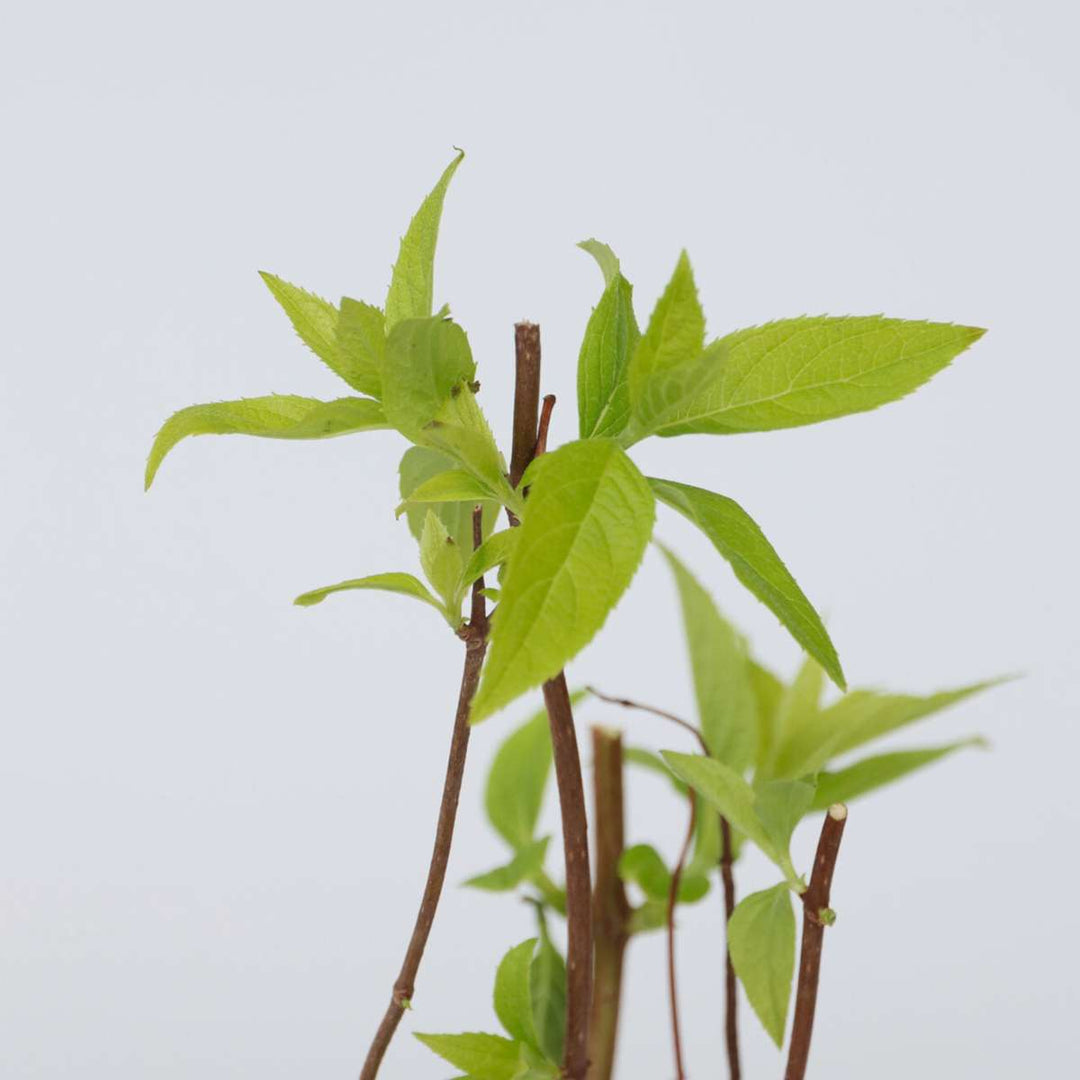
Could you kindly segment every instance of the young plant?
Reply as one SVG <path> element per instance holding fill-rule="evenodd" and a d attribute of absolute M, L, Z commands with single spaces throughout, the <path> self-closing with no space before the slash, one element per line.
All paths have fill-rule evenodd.
<path fill-rule="evenodd" d="M 167 420 L 153 443 L 145 474 L 148 488 L 168 451 L 188 435 L 235 434 L 308 440 L 388 428 L 404 438 L 400 506 L 419 545 L 419 562 L 428 584 L 404 570 L 370 574 L 301 594 L 296 603 L 309 606 L 341 591 L 382 589 L 412 597 L 437 611 L 465 645 L 465 657 L 428 880 L 401 971 L 360 1076 L 373 1079 L 413 991 L 445 876 L 470 728 L 536 687 L 543 687 L 562 819 L 568 934 L 563 1076 L 583 1080 L 587 1067 L 593 972 L 591 887 L 584 789 L 564 666 L 591 641 L 628 587 L 651 538 L 658 503 L 685 516 L 704 532 L 744 585 L 766 604 L 838 687 L 846 685 L 837 653 L 816 611 L 751 516 L 730 498 L 684 482 L 643 476 L 627 451 L 647 437 L 750 432 L 805 425 L 875 408 L 914 391 L 982 335 L 977 328 L 872 316 L 792 318 L 708 339 L 688 256 L 683 252 L 642 333 L 636 320 L 631 289 L 611 248 L 592 239 L 581 244 L 603 271 L 604 289 L 585 330 L 578 366 L 579 439 L 544 454 L 551 398 L 540 416 L 540 340 L 537 326 L 519 323 L 515 332 L 516 383 L 509 468 L 480 405 L 477 372 L 466 333 L 434 299 L 434 253 L 445 194 L 463 155 L 459 151 L 414 217 L 402 240 L 383 308 L 346 297 L 335 305 L 268 273 L 263 277 L 304 343 L 356 393 L 330 401 L 280 394 L 188 407 Z M 496 608 L 488 619 L 484 575 L 500 569 Z M 494 531 L 499 510 L 505 511 L 509 528 Z M 787 882 L 796 880 L 788 861 L 782 866 Z M 465 596 L 472 595 L 468 617 L 461 616 Z"/>

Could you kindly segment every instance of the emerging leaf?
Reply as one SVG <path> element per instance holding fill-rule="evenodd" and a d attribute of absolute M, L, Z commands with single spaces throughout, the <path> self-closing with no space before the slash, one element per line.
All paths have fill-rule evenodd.
<path fill-rule="evenodd" d="M 470 509 L 478 503 L 492 499 L 493 493 L 471 474 L 462 470 L 450 469 L 436 475 L 420 484 L 405 501 L 398 505 L 395 512 L 398 516 L 407 509 L 408 505 L 454 502 L 464 502 L 469 504 Z"/>
<path fill-rule="evenodd" d="M 681 254 L 672 277 L 652 314 L 647 328 L 636 349 L 629 365 L 628 378 L 633 430 L 628 437 L 628 441 L 635 441 L 664 423 L 665 418 L 680 407 L 712 377 L 708 373 L 715 365 L 716 357 L 710 357 L 707 364 L 702 364 L 705 330 L 705 322 L 686 251 Z"/>
<path fill-rule="evenodd" d="M 514 557 L 509 563 L 502 585 L 501 600 L 492 617 L 490 652 L 472 710 L 473 723 L 482 720 L 533 687 L 555 676 L 595 635 L 630 582 L 640 562 L 654 523 L 654 503 L 647 484 L 627 455 L 611 440 L 572 442 L 536 460 L 526 515 Z"/>
<path fill-rule="evenodd" d="M 506 563 L 515 549 L 520 534 L 518 530 L 511 528 L 493 534 L 471 556 L 463 574 L 462 585 L 466 588 L 478 578 L 495 567 Z"/>
<path fill-rule="evenodd" d="M 823 772 L 819 774 L 814 809 L 826 809 L 834 803 L 847 802 L 893 782 L 967 747 L 985 748 L 988 744 L 981 738 L 976 737 L 961 740 L 935 748 L 925 748 L 894 752 L 868 757 L 835 772 Z"/>
<path fill-rule="evenodd" d="M 341 300 L 337 329 L 337 354 L 342 376 L 353 386 L 372 397 L 382 398 L 382 370 L 384 365 L 386 345 L 386 330 L 383 312 L 379 308 L 346 297 Z"/>
<path fill-rule="evenodd" d="M 671 551 L 659 545 L 674 575 L 679 593 L 701 727 L 710 754 L 740 773 L 744 773 L 754 759 L 757 741 L 757 705 L 752 685 L 746 648 L 739 634 L 720 614 L 710 595 Z"/>
<path fill-rule="evenodd" d="M 531 938 L 508 951 L 500 963 L 496 975 L 494 991 L 494 1008 L 501 1024 L 511 1038 L 539 1049 L 532 1008 L 530 972 L 538 938 Z"/>
<path fill-rule="evenodd" d="M 475 365 L 466 335 L 460 326 L 448 319 L 433 318 L 409 319 L 396 325 L 390 333 L 386 348 L 386 361 L 382 382 L 384 410 L 388 421 L 412 441 L 419 441 L 420 432 L 435 419 L 453 394 L 459 394 L 475 375 Z"/>
<path fill-rule="evenodd" d="M 769 889 L 749 895 L 737 905 L 728 926 L 728 946 L 734 968 L 747 993 L 748 1000 L 768 1033 L 778 1047 L 782 1046 L 795 963 L 795 919 L 789 888 L 785 883 Z"/>
<path fill-rule="evenodd" d="M 471 1080 L 515 1080 L 520 1063 L 519 1045 L 514 1041 L 500 1036 L 483 1033 L 441 1034 L 426 1034 L 417 1033 L 416 1038 L 438 1055 L 456 1067 L 465 1070 Z"/>
<path fill-rule="evenodd" d="M 388 331 L 404 320 L 431 317 L 433 306 L 434 259 L 439 227 L 446 191 L 452 177 L 464 156 L 460 150 L 415 214 L 401 243 L 398 258 L 395 264 L 385 306 Z"/>
<path fill-rule="evenodd" d="M 773 611 L 793 636 L 822 666 L 840 688 L 845 689 L 844 676 L 833 645 L 819 616 L 756 523 L 734 500 L 707 490 L 671 481 L 650 478 L 649 482 L 657 498 L 681 513 L 701 529 L 732 567 L 738 579 Z"/>
<path fill-rule="evenodd" d="M 172 415 L 161 428 L 152 445 L 145 471 L 145 486 L 148 490 L 162 461 L 171 449 L 186 436 L 210 434 L 241 434 L 278 439 L 320 439 L 362 431 L 384 429 L 389 427 L 380 405 L 373 400 L 353 397 L 326 402 L 300 396 L 276 395 L 190 406 Z"/>
<path fill-rule="evenodd" d="M 321 602 L 328 596 L 337 592 L 353 590 L 377 590 L 397 593 L 415 598 L 434 607 L 447 618 L 443 606 L 420 581 L 411 574 L 399 572 L 390 572 L 357 579 L 352 579 L 304 593 L 295 599 L 294 603 L 299 606 L 312 606 Z"/>
<path fill-rule="evenodd" d="M 607 246 L 596 241 L 584 241 L 578 245 L 595 257 L 605 275 L 605 290 L 587 325 L 578 360 L 578 390 L 579 430 L 582 438 L 616 436 L 625 428 L 630 412 L 627 367 L 641 337 L 632 306 L 632 286 L 620 273 L 618 260 Z"/>
<path fill-rule="evenodd" d="M 954 357 L 979 340 L 985 330 L 949 324 L 893 319 L 880 316 L 856 317 L 817 316 L 783 320 L 739 331 L 720 340 L 727 353 L 721 376 L 667 420 L 657 433 L 666 436 L 693 433 L 724 434 L 801 426 L 875 408 L 908 395 L 949 364 Z"/>
<path fill-rule="evenodd" d="M 399 491 L 403 500 L 402 504 L 412 535 L 419 541 L 428 508 L 435 512 L 463 552 L 472 552 L 472 503 L 441 503 L 419 504 L 414 501 L 413 494 L 422 484 L 444 472 L 455 470 L 455 460 L 440 452 L 425 446 L 412 446 L 406 450 L 399 465 Z M 485 502 L 483 515 L 484 535 L 488 535 L 493 527 L 499 510 L 498 503 Z"/>

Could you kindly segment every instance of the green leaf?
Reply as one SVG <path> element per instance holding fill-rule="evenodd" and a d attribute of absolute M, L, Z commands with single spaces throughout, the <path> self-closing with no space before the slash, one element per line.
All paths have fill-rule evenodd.
<path fill-rule="evenodd" d="M 780 690 L 773 719 L 774 729 L 771 736 L 773 755 L 780 754 L 780 748 L 790 743 L 801 729 L 812 724 L 820 711 L 819 705 L 824 685 L 825 672 L 812 657 L 806 656 L 794 680 Z M 775 756 L 770 756 L 760 761 L 756 776 L 760 779 L 773 775 L 776 760 Z"/>
<path fill-rule="evenodd" d="M 466 880 L 463 885 L 491 892 L 503 892 L 512 890 L 525 881 L 532 879 L 542 870 L 550 837 L 545 837 L 519 848 L 509 863 Z"/>
<path fill-rule="evenodd" d="M 515 1040 L 539 1048 L 533 1015 L 530 982 L 530 973 L 538 939 L 532 938 L 508 950 L 497 968 L 494 991 L 494 1008 L 500 1022 L 507 1033 Z"/>
<path fill-rule="evenodd" d="M 382 397 L 382 372 L 385 360 L 386 330 L 383 312 L 377 307 L 346 297 L 341 300 L 337 329 L 337 357 L 342 377 L 357 389 L 375 398 Z"/>
<path fill-rule="evenodd" d="M 565 1036 L 566 1004 L 566 969 L 564 960 L 552 943 L 541 923 L 541 938 L 530 969 L 530 988 L 534 1022 L 540 1049 L 549 1061 L 558 1062 L 562 1060 Z"/>
<path fill-rule="evenodd" d="M 472 709 L 473 723 L 484 719 L 526 691 L 555 676 L 595 635 L 633 578 L 651 534 L 655 510 L 648 485 L 629 458 L 614 441 L 597 439 L 570 443 L 538 459 L 521 536 L 503 579 L 501 601 L 492 616 L 489 656 Z"/>
<path fill-rule="evenodd" d="M 450 320 L 433 317 L 399 322 L 390 333 L 386 348 L 386 360 L 382 381 L 384 411 L 388 421 L 411 440 L 418 441 L 420 432 L 435 419 L 452 395 L 459 394 L 475 375 L 475 365 L 466 335 L 462 328 Z"/>
<path fill-rule="evenodd" d="M 745 779 L 729 767 L 712 758 L 662 750 L 661 756 L 676 775 L 687 783 L 728 820 L 732 827 L 742 833 L 779 867 L 793 886 L 798 882 L 798 876 L 792 864 L 788 847 L 791 829 L 786 829 L 787 817 L 795 812 L 801 798 L 813 796 L 812 785 L 801 785 L 806 789 L 784 794 L 780 789 L 767 789 L 763 794 L 755 791 Z"/>
<path fill-rule="evenodd" d="M 406 450 L 399 465 L 399 488 L 411 534 L 419 541 L 428 508 L 435 512 L 463 552 L 472 550 L 472 504 L 458 503 L 441 503 L 421 504 L 414 502 L 413 495 L 420 485 L 444 472 L 455 470 L 455 460 L 440 452 L 426 446 L 412 446 Z M 492 531 L 499 509 L 498 503 L 484 502 L 483 524 L 485 537 Z"/>
<path fill-rule="evenodd" d="M 629 924 L 629 933 L 633 936 L 658 930 L 667 926 L 667 900 L 650 899 L 632 909 Z"/>
<path fill-rule="evenodd" d="M 789 888 L 785 883 L 745 897 L 736 907 L 728 926 L 728 946 L 733 966 L 745 989 L 750 1003 L 765 1029 L 778 1047 L 782 1047 L 795 964 L 795 919 Z"/>
<path fill-rule="evenodd" d="M 332 593 L 351 590 L 379 590 L 410 596 L 433 606 L 445 617 L 443 606 L 418 579 L 409 573 L 391 572 L 356 579 L 352 579 L 304 593 L 294 599 L 294 604 L 301 606 L 312 606 L 321 602 Z"/>
<path fill-rule="evenodd" d="M 348 358 L 342 355 L 338 345 L 339 311 L 332 303 L 320 297 L 267 272 L 260 272 L 261 277 L 290 320 L 299 337 L 329 368 L 356 389 L 369 395 L 371 391 L 362 376 L 357 382 L 357 372 Z"/>
<path fill-rule="evenodd" d="M 794 777 L 816 772 L 824 767 L 831 759 L 951 706 L 1000 683 L 1001 680 L 991 680 L 925 696 L 883 694 L 872 690 L 855 690 L 819 713 L 795 732 L 791 739 L 780 747 L 774 772 L 777 776 Z"/>
<path fill-rule="evenodd" d="M 687 785 L 677 778 L 667 766 L 659 755 L 650 750 L 638 747 L 624 746 L 623 753 L 624 761 L 629 764 L 635 764 L 665 779 L 673 787 L 676 792 L 685 797 L 688 791 Z"/>
<path fill-rule="evenodd" d="M 420 561 L 428 580 L 443 601 L 448 613 L 454 614 L 455 606 L 460 614 L 460 584 L 464 567 L 464 560 L 460 549 L 449 534 L 442 522 L 433 511 L 428 510 L 420 540 Z"/>
<path fill-rule="evenodd" d="M 520 1063 L 519 1047 L 515 1041 L 495 1035 L 483 1033 L 441 1034 L 428 1034 L 416 1033 L 416 1038 L 438 1055 L 456 1067 L 466 1071 L 470 1080 L 514 1080 Z"/>
<path fill-rule="evenodd" d="M 675 414 L 668 417 L 658 434 L 669 436 L 692 433 L 724 434 L 801 426 L 868 410 L 901 398 L 922 385 L 983 335 L 983 329 L 938 323 L 892 319 L 881 316 L 835 317 L 817 316 L 784 320 L 735 332 L 720 340 L 727 353 L 721 374 Z"/>
<path fill-rule="evenodd" d="M 758 739 L 758 749 L 755 767 L 756 773 L 764 774 L 773 760 L 778 740 L 778 720 L 780 703 L 784 695 L 786 688 L 777 676 L 751 658 L 749 662 L 751 682 L 754 690 L 757 707 Z"/>
<path fill-rule="evenodd" d="M 189 406 L 173 414 L 160 429 L 152 445 L 145 471 L 145 488 L 149 489 L 163 459 L 176 444 L 188 436 L 212 434 L 240 434 L 279 439 L 319 439 L 363 431 L 389 428 L 381 406 L 373 400 L 351 397 L 326 402 L 300 396 L 276 395 Z"/>
<path fill-rule="evenodd" d="M 399 504 L 395 512 L 398 516 L 406 510 L 409 504 L 426 504 L 452 502 L 467 502 L 470 509 L 478 503 L 492 499 L 492 492 L 471 474 L 462 470 L 451 469 L 438 474 L 420 484 L 405 501 Z"/>
<path fill-rule="evenodd" d="M 757 741 L 757 705 L 751 680 L 747 652 L 742 638 L 720 614 L 712 598 L 675 555 L 663 545 L 659 545 L 674 575 L 680 598 L 701 727 L 711 755 L 741 773 L 754 761 Z"/>
<path fill-rule="evenodd" d="M 595 257 L 605 276 L 606 288 L 587 325 L 578 360 L 578 403 L 580 436 L 586 438 L 618 435 L 626 426 L 630 412 L 627 367 L 641 337 L 632 306 L 632 285 L 620 274 L 618 261 L 611 249 L 596 241 L 585 241 L 578 245 Z"/>
<path fill-rule="evenodd" d="M 462 583 L 464 587 L 471 585 L 475 580 L 492 569 L 507 562 L 515 549 L 520 534 L 518 529 L 510 528 L 494 534 L 473 552 L 463 574 Z"/>
<path fill-rule="evenodd" d="M 866 758 L 835 772 L 819 773 L 814 804 L 814 809 L 826 809 L 834 803 L 846 803 L 860 796 L 896 781 L 911 773 L 940 760 L 963 748 L 972 747 L 986 748 L 987 744 L 984 739 L 976 737 L 957 741 L 934 748 L 924 748 L 886 753 Z"/>
<path fill-rule="evenodd" d="M 447 187 L 465 153 L 460 150 L 414 216 L 405 235 L 401 241 L 398 258 L 395 264 L 385 306 L 388 331 L 406 319 L 426 318 L 432 314 L 433 304 L 434 259 L 439 227 Z"/>
<path fill-rule="evenodd" d="M 541 708 L 504 740 L 497 751 L 489 771 L 485 793 L 485 808 L 490 823 L 512 848 L 519 851 L 533 842 L 551 766 L 552 758 L 549 724 L 546 709 Z"/>
<path fill-rule="evenodd" d="M 649 482 L 656 497 L 681 513 L 701 529 L 732 567 L 738 579 L 774 613 L 802 646 L 816 659 L 840 688 L 845 689 L 844 676 L 833 645 L 819 616 L 756 523 L 734 500 L 707 490 L 671 481 L 650 478 Z"/>
<path fill-rule="evenodd" d="M 640 888 L 647 898 L 655 900 L 667 900 L 670 894 L 672 874 L 655 848 L 647 844 L 637 844 L 626 849 L 620 858 L 618 867 L 619 875 L 625 882 L 633 884 Z M 709 891 L 709 879 L 701 873 L 684 871 L 680 879 L 678 898 L 679 903 L 694 903 L 703 898 Z"/>
<path fill-rule="evenodd" d="M 785 854 L 789 851 L 791 838 L 795 828 L 813 804 L 816 784 L 800 780 L 768 780 L 755 784 L 755 812 L 765 828 L 775 850 Z M 791 879 L 796 876 L 789 862 L 785 869 Z"/>
<path fill-rule="evenodd" d="M 612 249 L 607 244 L 591 238 L 580 242 L 577 246 L 588 253 L 595 259 L 603 274 L 606 285 L 610 285 L 620 273 L 620 263 Z"/>
<path fill-rule="evenodd" d="M 703 366 L 705 323 L 688 257 L 683 251 L 674 272 L 652 314 L 648 326 L 629 363 L 628 379 L 633 431 L 630 437 L 635 440 L 656 429 L 673 410 L 677 409 L 703 385 L 710 369 L 715 368 L 717 357 L 711 355 Z"/>

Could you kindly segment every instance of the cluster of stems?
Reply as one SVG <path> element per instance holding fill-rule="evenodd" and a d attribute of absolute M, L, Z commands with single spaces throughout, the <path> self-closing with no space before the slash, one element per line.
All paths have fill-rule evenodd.
<path fill-rule="evenodd" d="M 631 932 L 631 909 L 618 868 L 625 844 L 623 741 L 618 733 L 597 727 L 592 730 L 596 875 L 594 888 L 591 875 L 585 793 L 571 701 L 563 672 L 542 685 L 548 715 L 562 825 L 566 884 L 567 958 L 566 1032 L 561 1075 L 567 1080 L 611 1080 L 614 1073 L 624 959 Z M 400 972 L 360 1073 L 360 1080 L 374 1080 L 402 1017 L 413 997 L 416 978 L 434 920 L 447 870 L 470 733 L 469 714 L 488 646 L 488 621 L 482 576 L 472 586 L 470 616 L 459 631 L 465 655 L 433 851 L 422 899 Z M 833 872 L 847 813 L 841 805 L 830 810 L 825 820 L 810 883 L 803 897 L 804 927 L 793 1028 L 785 1080 L 804 1080 L 814 1017 L 824 931 L 831 919 L 829 899 Z M 509 481 L 516 489 L 530 463 L 545 451 L 554 395 L 540 400 L 540 337 L 538 325 L 525 322 L 515 325 L 515 385 Z M 677 1080 L 686 1078 L 678 1001 L 675 948 L 675 917 L 681 879 L 695 833 L 699 799 L 690 792 L 688 828 L 671 879 L 666 911 L 669 1003 Z M 729 952 L 725 957 L 725 1040 L 730 1080 L 741 1080 L 737 1016 L 737 982 Z M 730 920 L 735 904 L 730 825 L 721 815 L 720 871 L 726 919 Z M 695 726 L 665 711 L 590 690 L 595 696 L 611 703 L 652 713 L 691 732 L 706 755 L 709 748 Z M 482 543 L 480 507 L 473 514 L 473 547 Z M 511 527 L 519 521 L 507 510 Z"/>

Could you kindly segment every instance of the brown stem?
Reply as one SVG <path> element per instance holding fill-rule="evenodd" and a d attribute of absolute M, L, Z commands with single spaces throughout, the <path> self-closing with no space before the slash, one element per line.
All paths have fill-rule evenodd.
<path fill-rule="evenodd" d="M 593 926 L 595 953 L 593 1001 L 588 1046 L 588 1080 L 611 1080 L 615 1060 L 624 958 L 629 936 L 630 907 L 618 867 L 625 844 L 622 737 L 619 733 L 594 726 L 592 732 L 594 787 L 596 868 L 593 895 Z"/>
<path fill-rule="evenodd" d="M 737 981 L 730 950 L 726 949 L 725 1006 L 725 1038 L 730 1080 L 741 1080 L 741 1068 L 738 1035 L 737 1010 Z M 721 845 L 720 866 L 724 894 L 725 924 L 729 925 L 736 903 L 736 897 L 732 866 L 732 841 L 730 825 L 724 816 L 720 814 Z"/>
<path fill-rule="evenodd" d="M 809 885 L 802 897 L 804 909 L 802 946 L 793 1025 L 785 1080 L 803 1080 L 807 1066 L 816 1006 L 825 926 L 831 924 L 835 917 L 829 908 L 831 887 L 837 857 L 847 818 L 847 807 L 839 803 L 829 807 L 821 832 Z"/>
<path fill-rule="evenodd" d="M 512 444 L 509 478 L 512 486 L 516 488 L 525 470 L 533 458 L 537 440 L 540 378 L 540 327 L 536 324 L 522 322 L 515 324 L 515 383 Z"/>
<path fill-rule="evenodd" d="M 562 1075 L 568 1080 L 584 1080 L 588 1061 L 588 1032 L 592 997 L 593 965 L 591 884 L 584 789 L 571 704 L 564 674 L 560 673 L 542 686 L 550 725 L 557 787 L 559 793 L 565 858 L 567 923 L 568 927 L 566 1029 Z M 515 324 L 515 353 L 516 369 L 510 483 L 516 487 L 538 448 L 546 447 L 546 427 L 542 434 L 539 425 L 540 333 L 538 325 L 526 322 Z M 548 420 L 555 400 L 546 405 Z M 512 526 L 518 520 L 508 513 Z"/>
<path fill-rule="evenodd" d="M 675 916 L 679 888 L 685 864 L 696 828 L 696 812 L 697 798 L 691 790 L 688 794 L 690 809 L 688 829 L 676 863 L 672 872 L 668 898 L 667 915 L 668 978 L 671 1020 L 676 1070 L 676 1080 L 685 1080 L 685 1073 L 680 1025 L 677 988 L 675 945 Z"/>
<path fill-rule="evenodd" d="M 741 1080 L 741 1068 L 738 1035 L 737 1008 L 737 982 L 729 950 L 726 948 L 725 1039 L 731 1080 Z M 709 749 L 701 732 L 689 722 L 669 712 L 625 698 L 610 696 L 590 686 L 587 691 L 602 701 L 630 709 L 645 712 L 675 724 L 691 733 L 697 741 L 704 754 L 709 755 Z M 735 907 L 736 895 L 732 867 L 732 846 L 730 825 L 724 815 L 719 815 L 722 842 L 720 858 L 720 868 L 723 887 L 726 922 L 729 922 Z"/>
<path fill-rule="evenodd" d="M 373 1039 L 360 1074 L 360 1080 L 374 1080 L 403 1014 L 414 994 L 415 980 L 432 927 L 446 874 L 469 741 L 469 707 L 477 686 L 486 650 L 488 626 L 482 576 L 472 587 L 470 621 L 458 632 L 465 642 L 465 659 L 433 850 L 424 892 L 403 963 L 394 985 L 390 1002 Z M 473 543 L 477 548 L 482 540 L 481 507 L 476 507 L 473 514 Z"/>
<path fill-rule="evenodd" d="M 553 393 L 544 396 L 538 427 L 536 442 L 532 456 L 534 459 L 546 452 L 548 433 L 552 412 L 556 402 L 556 397 Z"/>

